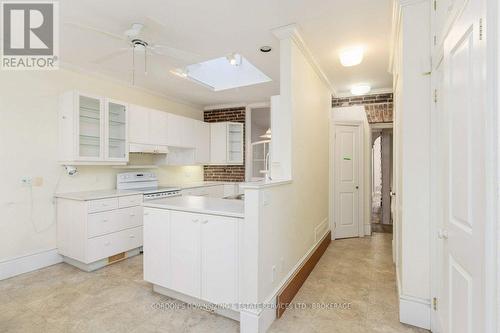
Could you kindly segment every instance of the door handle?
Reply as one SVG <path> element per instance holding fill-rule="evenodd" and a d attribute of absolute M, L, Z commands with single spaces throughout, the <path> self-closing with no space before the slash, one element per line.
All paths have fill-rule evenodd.
<path fill-rule="evenodd" d="M 355 189 L 359 189 L 359 186 L 355 186 Z"/>
<path fill-rule="evenodd" d="M 441 239 L 445 240 L 448 239 L 449 235 L 448 236 L 448 232 L 447 230 L 439 229 L 438 232 L 438 238 Z"/>
<path fill-rule="evenodd" d="M 395 197 L 396 195 L 396 193 L 391 191 L 390 192 L 390 196 Z"/>

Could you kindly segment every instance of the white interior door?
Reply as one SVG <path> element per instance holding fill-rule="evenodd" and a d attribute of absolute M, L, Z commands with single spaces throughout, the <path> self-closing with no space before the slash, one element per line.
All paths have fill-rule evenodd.
<path fill-rule="evenodd" d="M 360 178 L 361 174 L 360 170 L 361 142 L 361 126 L 357 124 L 355 125 L 335 125 L 334 166 L 334 216 L 336 228 L 335 231 L 335 238 L 340 238 L 357 237 L 362 235 L 360 228 L 362 216 L 360 209 Z"/>
<path fill-rule="evenodd" d="M 485 250 L 484 240 L 486 203 L 485 196 L 485 172 L 486 168 L 485 153 L 485 99 L 484 42 L 480 37 L 481 1 L 469 1 L 455 23 L 445 41 L 444 65 L 443 142 L 443 177 L 445 181 L 443 195 L 444 202 L 443 220 L 443 229 L 438 231 L 438 237 L 443 243 L 442 273 L 443 277 L 443 298 L 438 305 L 444 332 L 455 333 L 467 333 L 484 332 L 485 313 L 484 274 Z"/>

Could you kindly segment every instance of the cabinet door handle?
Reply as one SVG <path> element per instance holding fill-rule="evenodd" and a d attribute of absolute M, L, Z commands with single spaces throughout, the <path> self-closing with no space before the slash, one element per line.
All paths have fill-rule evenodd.
<path fill-rule="evenodd" d="M 132 239 L 136 237 L 134 235 L 130 235 L 130 236 L 128 237 Z"/>
<path fill-rule="evenodd" d="M 200 221 L 197 219 L 193 219 L 192 222 L 197 223 Z"/>
<path fill-rule="evenodd" d="M 108 222 L 108 219 L 103 219 L 102 222 Z"/>
<path fill-rule="evenodd" d="M 110 242 L 108 241 L 104 243 L 105 246 L 109 246 L 110 244 Z"/>
<path fill-rule="evenodd" d="M 142 215 L 146 216 L 149 215 L 149 214 L 150 213 L 146 212 Z"/>
<path fill-rule="evenodd" d="M 203 219 L 202 224 L 207 224 L 208 222 L 208 220 L 204 220 Z"/>
<path fill-rule="evenodd" d="M 133 213 L 131 213 L 130 216 L 133 217 L 136 215 Z"/>

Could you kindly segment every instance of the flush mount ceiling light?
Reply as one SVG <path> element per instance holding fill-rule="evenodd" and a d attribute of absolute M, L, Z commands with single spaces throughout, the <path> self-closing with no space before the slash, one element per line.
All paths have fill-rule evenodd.
<path fill-rule="evenodd" d="M 371 88 L 370 85 L 366 84 L 360 84 L 352 87 L 351 88 L 351 93 L 354 95 L 364 95 L 370 92 Z"/>
<path fill-rule="evenodd" d="M 228 54 L 227 59 L 232 66 L 236 66 L 237 67 L 241 65 L 242 59 L 241 55 L 240 55 L 236 53 L 233 53 L 229 55 Z"/>
<path fill-rule="evenodd" d="M 355 46 L 357 47 L 353 47 L 347 48 L 341 51 L 339 55 L 340 60 L 341 64 L 345 67 L 349 67 L 357 65 L 361 63 L 363 59 L 364 48 L 361 46 Z"/>

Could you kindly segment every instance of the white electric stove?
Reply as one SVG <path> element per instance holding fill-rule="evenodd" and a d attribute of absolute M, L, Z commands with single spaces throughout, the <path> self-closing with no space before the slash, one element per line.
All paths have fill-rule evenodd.
<path fill-rule="evenodd" d="M 125 173 L 121 173 L 117 175 L 117 190 L 133 190 L 142 192 L 145 200 L 149 200 L 182 195 L 180 193 L 180 188 L 170 187 L 162 187 L 158 186 L 158 180 L 156 174 L 149 172 L 129 172 Z"/>

